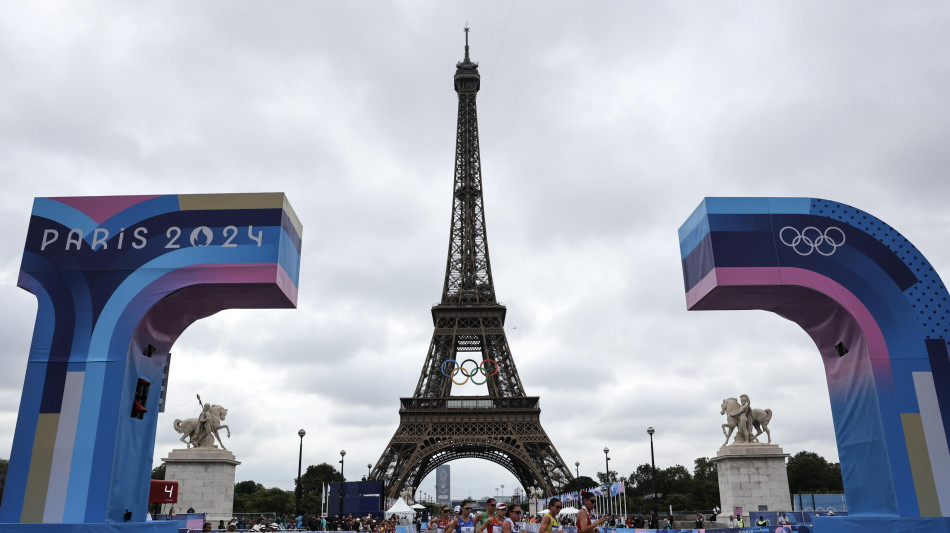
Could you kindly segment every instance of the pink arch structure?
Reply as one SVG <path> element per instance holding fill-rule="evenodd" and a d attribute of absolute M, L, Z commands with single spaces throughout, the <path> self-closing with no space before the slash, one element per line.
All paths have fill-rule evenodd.
<path fill-rule="evenodd" d="M 171 346 L 192 322 L 228 308 L 288 308 L 296 306 L 302 227 L 283 193 L 54 198 L 35 199 L 18 284 L 38 297 L 37 315 L 0 514 L 0 531 L 84 532 L 101 531 L 177 531 L 177 522 L 149 522 L 145 520 L 158 414 L 161 410 Z"/>
<path fill-rule="evenodd" d="M 815 520 L 815 531 L 950 531 L 950 452 L 948 446 L 950 423 L 950 362 L 947 344 L 950 333 L 950 295 L 932 266 L 910 242 L 881 220 L 846 204 L 811 198 L 706 198 L 678 231 L 688 310 L 760 309 L 774 312 L 800 325 L 814 340 L 825 367 L 849 516 Z"/>

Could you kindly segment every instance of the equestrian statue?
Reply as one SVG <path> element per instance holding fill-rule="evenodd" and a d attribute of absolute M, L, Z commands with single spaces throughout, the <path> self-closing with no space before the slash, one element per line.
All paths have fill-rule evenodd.
<path fill-rule="evenodd" d="M 721 415 L 727 415 L 727 423 L 722 424 L 722 431 L 726 438 L 724 445 L 728 445 L 733 432 L 738 429 L 736 436 L 732 444 L 747 444 L 758 443 L 758 436 L 765 432 L 769 443 L 771 443 L 771 437 L 768 425 L 772 417 L 772 409 L 752 409 L 748 395 L 742 394 L 739 400 L 732 398 L 724 399 L 721 405 Z"/>
<path fill-rule="evenodd" d="M 179 439 L 189 448 L 217 448 L 215 438 L 220 445 L 221 449 L 226 450 L 218 432 L 221 428 L 227 430 L 227 437 L 230 438 L 230 430 L 228 425 L 222 424 L 229 410 L 219 405 L 212 405 L 208 403 L 202 403 L 200 395 L 197 395 L 199 405 L 203 408 L 198 418 L 191 418 L 183 420 L 174 419 L 174 429 L 183 436 Z"/>

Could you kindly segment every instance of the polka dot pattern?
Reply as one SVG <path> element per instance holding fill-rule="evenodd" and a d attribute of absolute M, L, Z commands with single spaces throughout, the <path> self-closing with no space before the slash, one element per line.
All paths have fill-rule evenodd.
<path fill-rule="evenodd" d="M 841 221 L 861 230 L 876 239 L 897 255 L 920 281 L 904 292 L 905 297 L 915 311 L 928 339 L 935 338 L 945 338 L 950 331 L 950 303 L 945 286 L 932 266 L 918 249 L 897 231 L 879 219 L 859 209 L 844 204 L 823 200 L 813 199 L 811 206 L 811 213 Z"/>

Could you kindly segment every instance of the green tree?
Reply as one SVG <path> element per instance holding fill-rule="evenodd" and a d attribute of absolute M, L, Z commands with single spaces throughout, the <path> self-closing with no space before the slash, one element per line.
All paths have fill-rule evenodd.
<path fill-rule="evenodd" d="M 421 502 L 427 509 L 428 513 L 430 517 L 440 517 L 442 505 L 437 503 L 429 502 Z"/>
<path fill-rule="evenodd" d="M 693 501 L 698 509 L 707 510 L 718 507 L 720 503 L 720 499 L 717 468 L 715 463 L 704 457 L 694 459 L 693 481 L 692 490 Z"/>
<path fill-rule="evenodd" d="M 327 463 L 320 463 L 322 464 L 308 466 L 306 470 L 301 476 L 300 484 L 301 488 L 301 509 L 312 514 L 316 514 L 320 512 L 323 486 L 327 483 L 340 482 L 344 481 L 343 475 L 331 465 Z"/>
<path fill-rule="evenodd" d="M 256 493 L 265 490 L 262 484 L 250 480 L 235 483 L 233 509 L 235 513 L 240 513 L 253 512 L 248 509 L 250 501 Z"/>
<path fill-rule="evenodd" d="M 657 469 L 656 474 L 656 492 L 663 495 L 658 498 L 664 507 L 672 504 L 675 508 L 682 509 L 692 509 L 696 507 L 692 497 L 692 476 L 687 468 L 681 465 L 676 465 L 661 469 Z M 649 492 L 652 493 L 652 486 Z"/>
<path fill-rule="evenodd" d="M 712 464 L 712 477 L 710 477 L 710 464 L 704 458 L 701 463 L 702 467 L 692 473 L 682 465 L 675 465 L 664 468 L 657 468 L 655 475 L 655 489 L 659 497 L 655 504 L 659 509 L 672 505 L 675 511 L 682 511 L 702 509 L 709 509 L 718 504 L 718 481 L 715 477 L 715 466 Z M 648 512 L 653 506 L 654 476 L 651 464 L 640 464 L 630 475 L 628 489 L 628 512 Z M 707 482 L 712 479 L 712 485 L 708 487 Z"/>
<path fill-rule="evenodd" d="M 843 492 L 843 483 L 840 471 L 840 465 L 831 463 L 814 452 L 802 451 L 789 458 L 787 465 L 787 470 L 790 490 L 792 494 L 813 493 L 838 493 Z"/>
<path fill-rule="evenodd" d="M 164 480 L 166 473 L 166 466 L 164 462 L 161 465 L 153 469 L 151 475 L 151 479 L 156 480 Z"/>
<path fill-rule="evenodd" d="M 693 510 L 695 507 L 693 499 L 689 494 L 678 493 L 669 495 L 665 493 L 663 493 L 662 501 L 663 507 L 672 506 L 675 512 L 678 512 L 686 510 Z"/>
<path fill-rule="evenodd" d="M 596 476 L 598 480 L 598 485 L 601 485 L 618 482 L 618 473 L 615 471 L 610 471 L 607 473 L 601 472 L 597 472 Z"/>
<path fill-rule="evenodd" d="M 274 487 L 257 491 L 252 494 L 246 503 L 244 512 L 257 513 L 275 512 L 277 514 L 294 512 L 294 497 L 293 492 Z"/>
<path fill-rule="evenodd" d="M 0 502 L 2 502 L 2 498 L 4 490 L 5 484 L 5 480 L 7 473 L 9 465 L 9 461 L 5 459 L 0 459 Z"/>
<path fill-rule="evenodd" d="M 627 489 L 626 494 L 627 498 L 628 512 L 633 513 L 644 513 L 649 512 L 653 505 L 652 494 L 653 494 L 652 483 L 652 469 L 650 464 L 645 463 L 640 465 L 628 476 Z M 656 492 L 662 492 L 658 487 Z M 650 499 L 645 497 L 650 494 Z"/>
<path fill-rule="evenodd" d="M 661 492 L 664 494 L 689 494 L 692 487 L 692 476 L 688 470 L 683 465 L 676 465 L 666 468 L 657 470 L 657 492 Z"/>
<path fill-rule="evenodd" d="M 581 476 L 572 479 L 563 486 L 563 492 L 581 491 L 598 485 L 599 483 L 593 479 L 587 476 Z"/>
<path fill-rule="evenodd" d="M 652 494 L 652 487 L 651 483 L 652 475 L 652 470 L 650 464 L 645 463 L 638 466 L 627 478 L 630 486 L 630 490 L 637 496 L 641 497 L 649 493 Z"/>

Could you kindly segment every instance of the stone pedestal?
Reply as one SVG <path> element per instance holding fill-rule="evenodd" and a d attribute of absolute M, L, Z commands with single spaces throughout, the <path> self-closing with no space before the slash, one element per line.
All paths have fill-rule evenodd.
<path fill-rule="evenodd" d="M 166 466 L 166 480 L 174 480 L 179 482 L 178 502 L 175 506 L 177 513 L 184 513 L 189 507 L 194 508 L 196 513 L 205 513 L 207 521 L 215 524 L 220 520 L 229 521 L 233 515 L 233 508 L 235 469 L 240 463 L 230 451 L 214 448 L 174 449 L 167 457 L 162 459 Z"/>
<path fill-rule="evenodd" d="M 754 443 L 752 444 L 738 444 L 721 447 L 713 461 L 717 466 L 721 504 L 721 514 L 727 516 L 732 513 L 735 507 L 741 507 L 743 515 L 748 516 L 749 511 L 789 511 L 792 507 L 785 461 L 788 456 L 778 445 Z"/>

